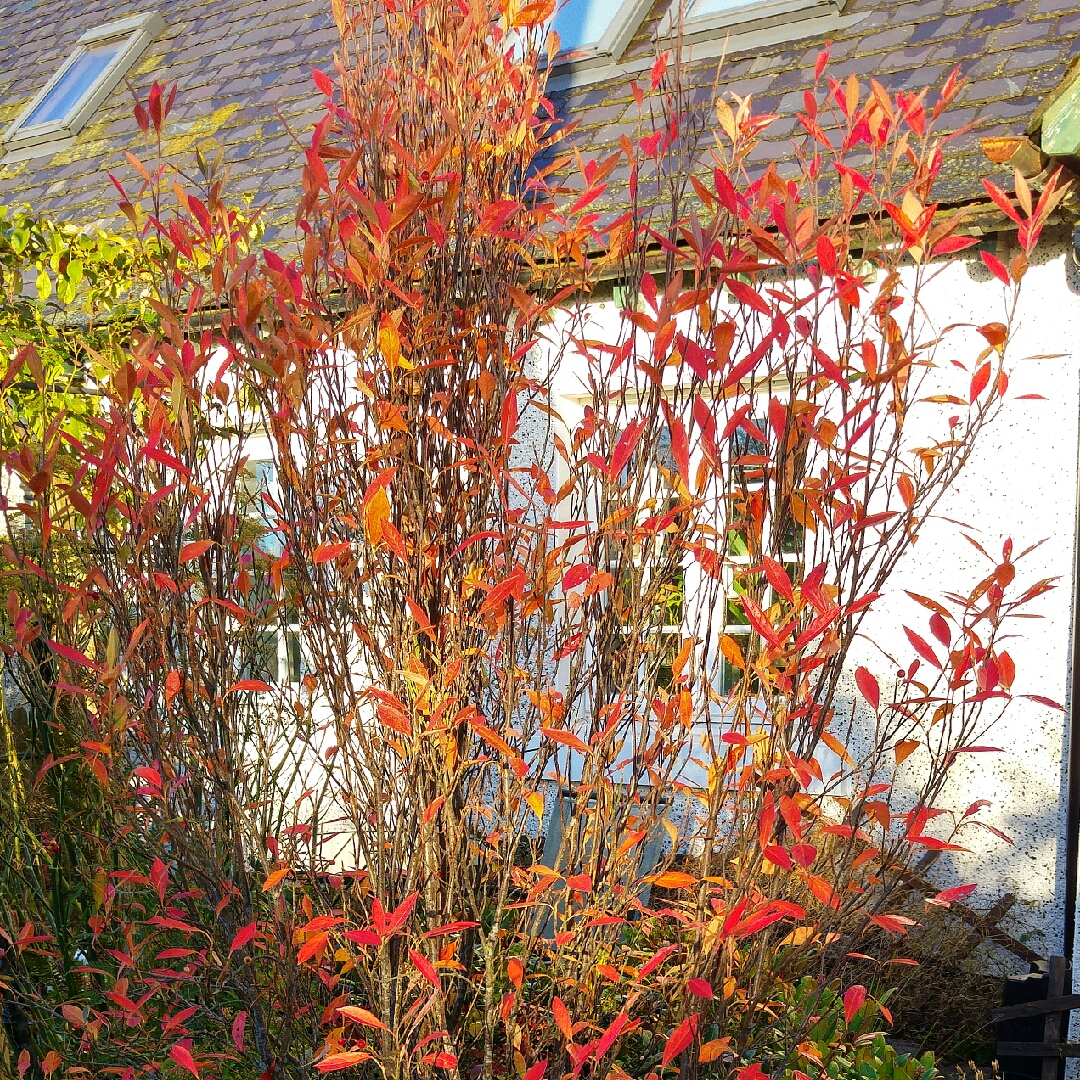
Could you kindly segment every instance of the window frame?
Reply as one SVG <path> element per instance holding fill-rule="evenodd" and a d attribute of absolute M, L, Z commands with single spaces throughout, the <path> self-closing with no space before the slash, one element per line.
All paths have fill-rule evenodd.
<path fill-rule="evenodd" d="M 735 34 L 782 24 L 794 15 L 792 30 L 794 36 L 799 22 L 824 15 L 837 15 L 843 12 L 848 0 L 748 0 L 739 6 L 725 11 L 706 13 L 696 16 L 692 13 L 694 4 L 689 2 L 683 30 L 686 40 L 691 43 L 705 36 L 714 36 L 719 32 L 730 30 Z M 670 35 L 675 29 L 674 17 L 670 11 L 661 22 L 659 32 L 661 38 Z M 736 44 L 731 51 L 738 51 Z"/>
<path fill-rule="evenodd" d="M 121 80 L 149 43 L 161 33 L 165 26 L 164 19 L 155 12 L 148 12 L 109 22 L 85 32 L 77 41 L 74 48 L 55 73 L 21 111 L 3 134 L 2 147 L 4 151 L 39 148 L 44 153 L 60 140 L 77 134 Z M 68 113 L 62 119 L 24 126 L 26 122 L 69 71 L 89 49 L 127 38 L 115 56 Z"/>
<path fill-rule="evenodd" d="M 622 0 L 605 32 L 593 46 L 560 51 L 550 63 L 551 73 L 582 70 L 619 61 L 646 18 L 652 5 L 652 0 Z M 564 5 L 560 2 L 556 12 Z"/>

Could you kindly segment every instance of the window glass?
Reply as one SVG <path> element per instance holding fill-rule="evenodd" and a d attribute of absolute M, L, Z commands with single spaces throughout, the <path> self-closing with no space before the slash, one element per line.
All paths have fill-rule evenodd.
<path fill-rule="evenodd" d="M 112 61 L 118 56 L 124 45 L 125 41 L 113 41 L 86 49 L 67 70 L 56 84 L 42 100 L 24 122 L 24 127 L 61 122 L 71 114 L 90 91 Z"/>
<path fill-rule="evenodd" d="M 558 9 L 551 26 L 559 34 L 561 51 L 578 51 L 596 46 L 607 31 L 622 4 L 622 0 L 567 0 Z"/>

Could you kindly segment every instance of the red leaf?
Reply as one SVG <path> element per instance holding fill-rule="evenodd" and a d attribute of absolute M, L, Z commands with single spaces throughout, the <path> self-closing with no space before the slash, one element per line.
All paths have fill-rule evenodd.
<path fill-rule="evenodd" d="M 714 994 L 712 986 L 706 980 L 699 978 L 693 978 L 689 980 L 687 985 L 690 992 L 694 996 L 710 1000 L 714 998 Z"/>
<path fill-rule="evenodd" d="M 74 648 L 49 639 L 48 643 L 49 648 L 63 659 L 71 663 L 97 671 L 101 670 L 99 666 L 89 659 L 85 654 Z"/>
<path fill-rule="evenodd" d="M 422 935 L 425 938 L 429 938 L 451 934 L 467 929 L 476 927 L 480 924 L 474 921 L 459 921 L 452 923 L 442 925 L 431 930 Z"/>
<path fill-rule="evenodd" d="M 689 442 L 685 427 L 681 419 L 673 413 L 668 403 L 662 401 L 670 433 L 672 455 L 675 461 L 680 477 L 685 485 L 689 486 Z"/>
<path fill-rule="evenodd" d="M 381 938 L 374 931 L 368 930 L 354 930 L 343 933 L 346 939 L 358 944 L 366 946 L 378 946 L 381 942 Z"/>
<path fill-rule="evenodd" d="M 247 1015 L 246 1011 L 240 1011 L 237 1014 L 231 1027 L 231 1033 L 233 1042 L 238 1052 L 242 1052 L 244 1047 L 244 1039 Z"/>
<path fill-rule="evenodd" d="M 262 680 L 252 679 L 246 679 L 233 684 L 225 693 L 230 693 L 242 691 L 246 691 L 264 693 L 269 693 L 274 690 L 269 684 Z"/>
<path fill-rule="evenodd" d="M 1010 285 L 1010 279 L 1007 270 L 1001 261 L 989 252 L 985 251 L 980 251 L 980 257 L 986 266 L 1004 285 Z"/>
<path fill-rule="evenodd" d="M 780 563 L 766 556 L 762 559 L 765 575 L 771 587 L 790 603 L 794 601 L 792 582 Z"/>
<path fill-rule="evenodd" d="M 229 950 L 230 956 L 237 950 L 241 948 L 251 941 L 255 934 L 257 927 L 255 921 L 239 929 L 234 937 Z"/>
<path fill-rule="evenodd" d="M 988 385 L 990 380 L 991 372 L 991 364 L 987 362 L 980 366 L 974 375 L 971 381 L 969 400 L 972 404 Z"/>
<path fill-rule="evenodd" d="M 742 304 L 749 306 L 764 315 L 772 315 L 772 310 L 767 302 L 750 286 L 733 278 L 726 278 L 725 284 L 735 298 Z"/>
<path fill-rule="evenodd" d="M 671 1033 L 666 1042 L 662 1057 L 662 1063 L 665 1067 L 687 1047 L 694 1039 L 696 1035 L 698 1022 L 698 1014 L 692 1014 L 684 1019 L 682 1023 Z"/>
<path fill-rule="evenodd" d="M 835 274 L 837 267 L 837 257 L 835 248 L 831 240 L 824 235 L 820 235 L 816 244 L 817 258 L 823 272 L 830 277 Z"/>
<path fill-rule="evenodd" d="M 527 1070 L 524 1076 L 523 1080 L 542 1080 L 548 1064 L 547 1059 L 536 1063 Z"/>
<path fill-rule="evenodd" d="M 1022 222 L 1020 215 L 1005 192 L 988 179 L 984 178 L 983 184 L 990 197 L 1005 214 L 1018 225 Z"/>
<path fill-rule="evenodd" d="M 845 992 L 843 1000 L 846 1023 L 850 1026 L 851 1022 L 866 1000 L 867 992 L 864 986 L 856 984 L 852 986 Z"/>
<path fill-rule="evenodd" d="M 652 67 L 650 76 L 651 88 L 655 91 L 659 86 L 663 78 L 667 68 L 669 57 L 669 51 L 665 51 L 657 56 Z"/>
<path fill-rule="evenodd" d="M 963 899 L 975 891 L 977 887 L 976 883 L 968 885 L 957 886 L 941 891 L 933 898 L 935 902 L 943 904 L 948 904 L 954 901 Z"/>
<path fill-rule="evenodd" d="M 947 647 L 950 645 L 952 636 L 947 621 L 939 614 L 935 613 L 930 619 L 929 623 L 931 631 L 935 638 Z"/>
<path fill-rule="evenodd" d="M 181 1044 L 177 1044 L 170 1049 L 169 1056 L 177 1065 L 186 1070 L 198 1079 L 199 1073 L 191 1054 L 189 1050 Z"/>
<path fill-rule="evenodd" d="M 876 713 L 880 709 L 880 689 L 874 676 L 864 667 L 858 667 L 855 677 L 860 692 Z"/>
<path fill-rule="evenodd" d="M 307 940 L 300 948 L 297 954 L 297 962 L 303 963 L 310 959 L 322 950 L 328 942 L 328 932 L 321 932 L 314 935 Z"/>
<path fill-rule="evenodd" d="M 579 563 L 569 568 L 563 577 L 562 582 L 562 587 L 564 591 L 569 591 L 586 581 L 595 573 L 595 569 L 591 564 L 585 563 Z"/>
<path fill-rule="evenodd" d="M 904 629 L 905 633 L 909 641 L 922 659 L 940 669 L 942 665 L 929 645 L 923 638 L 905 626 Z"/>
<path fill-rule="evenodd" d="M 613 452 L 608 472 L 612 484 L 618 482 L 619 477 L 632 455 L 644 426 L 644 422 L 640 421 L 631 424 L 623 431 Z"/>
<path fill-rule="evenodd" d="M 441 991 L 441 984 L 438 976 L 433 966 L 422 954 L 415 950 L 409 949 L 409 956 L 413 964 L 424 978 L 438 990 Z"/>
<path fill-rule="evenodd" d="M 939 241 L 934 247 L 932 251 L 932 256 L 935 257 L 946 254 L 954 253 L 979 243 L 978 239 L 974 237 L 951 236 Z"/>

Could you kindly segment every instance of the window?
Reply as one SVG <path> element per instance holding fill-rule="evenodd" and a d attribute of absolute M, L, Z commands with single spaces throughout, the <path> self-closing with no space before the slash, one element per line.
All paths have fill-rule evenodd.
<path fill-rule="evenodd" d="M 729 438 L 732 486 L 728 522 L 727 555 L 724 569 L 726 598 L 722 632 L 735 643 L 744 657 L 755 651 L 757 644 L 742 602 L 744 596 L 753 598 L 765 612 L 779 598 L 760 571 L 761 554 L 772 549 L 794 587 L 802 576 L 805 538 L 803 527 L 792 521 L 783 522 L 765 521 L 759 531 L 751 523 L 761 516 L 760 502 L 762 489 L 768 480 L 768 468 L 771 462 L 768 444 L 768 419 L 764 416 L 750 418 L 746 427 L 737 428 Z M 720 694 L 729 694 L 743 677 L 743 672 L 725 652 L 722 662 Z"/>
<path fill-rule="evenodd" d="M 80 38 L 75 49 L 58 71 L 31 101 L 8 129 L 3 138 L 4 149 L 9 152 L 22 150 L 25 156 L 50 152 L 60 140 L 73 136 L 81 129 L 150 42 L 165 26 L 157 14 L 143 14 L 116 21 L 89 31 Z"/>
<path fill-rule="evenodd" d="M 791 19 L 794 14 L 798 20 L 819 16 L 835 15 L 843 10 L 847 0 L 689 0 L 684 28 L 688 38 L 728 29 L 755 29 L 770 26 L 787 26 L 793 36 L 797 36 L 797 24 Z M 673 16 L 669 15 L 661 28 L 661 34 L 670 33 L 673 23 Z"/>
<path fill-rule="evenodd" d="M 649 0 L 564 0 L 556 10 L 551 26 L 560 37 L 560 51 L 556 64 L 567 61 L 616 60 L 620 58 L 650 7 Z"/>

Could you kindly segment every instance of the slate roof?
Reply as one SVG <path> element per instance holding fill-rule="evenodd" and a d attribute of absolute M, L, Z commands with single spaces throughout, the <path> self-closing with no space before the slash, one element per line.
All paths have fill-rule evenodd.
<path fill-rule="evenodd" d="M 0 4 L 0 128 L 7 125 L 60 65 L 82 33 L 93 26 L 152 8 L 164 16 L 166 29 L 138 61 L 128 78 L 143 96 L 153 79 L 180 84 L 166 152 L 181 155 L 199 145 L 224 148 L 232 178 L 229 188 L 267 207 L 267 224 L 287 226 L 295 204 L 301 152 L 285 125 L 305 140 L 307 127 L 319 114 L 319 98 L 310 79 L 311 67 L 329 68 L 338 38 L 325 0 L 9 0 Z M 982 197 L 981 176 L 995 174 L 978 146 L 982 136 L 1022 133 L 1043 100 L 1059 86 L 1070 62 L 1080 53 L 1080 0 L 850 0 L 844 10 L 845 28 L 833 35 L 831 73 L 876 77 L 892 90 L 940 83 L 957 64 L 972 82 L 951 115 L 952 126 L 973 125 L 960 139 L 944 180 L 943 195 L 955 204 Z M 0 165 L 0 203 L 27 202 L 40 210 L 78 222 L 115 217 L 115 200 L 106 171 L 130 178 L 123 151 L 141 148 L 128 90 L 121 84 L 78 136 L 73 147 L 54 156 Z M 809 38 L 729 55 L 723 68 L 724 89 L 753 96 L 759 110 L 782 114 L 754 154 L 758 160 L 786 158 L 803 90 L 809 86 L 821 39 Z M 581 118 L 572 139 L 590 157 L 610 152 L 637 118 L 627 75 L 554 94 L 561 112 Z M 623 59 L 643 58 L 651 53 L 650 32 L 669 0 L 659 0 Z M 711 86 L 717 63 L 711 59 L 693 67 L 702 88 Z M 617 202 L 623 192 L 613 183 L 605 201 Z"/>
<path fill-rule="evenodd" d="M 252 196 L 256 205 L 268 205 L 268 224 L 291 221 L 295 207 L 302 154 L 288 128 L 302 141 L 321 112 L 320 98 L 311 81 L 312 67 L 329 67 L 339 38 L 327 0 L 9 0 L 0 5 L 0 130 L 6 127 L 59 67 L 86 29 L 152 9 L 165 18 L 165 30 L 148 47 L 126 77 L 144 100 L 153 81 L 178 84 L 178 96 L 167 126 L 166 154 L 181 161 L 198 144 L 211 151 L 222 146 L 231 169 L 230 191 Z M 123 157 L 126 149 L 144 157 L 142 136 L 134 122 L 132 94 L 122 81 L 78 135 L 72 147 L 55 155 L 0 165 L 0 203 L 28 202 L 38 210 L 81 223 L 114 218 L 117 195 L 107 175 L 111 169 L 125 182 L 134 175 Z"/>

